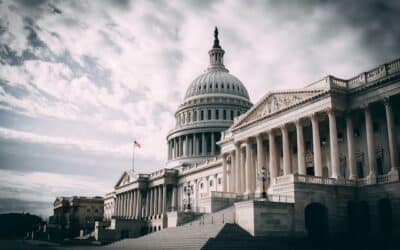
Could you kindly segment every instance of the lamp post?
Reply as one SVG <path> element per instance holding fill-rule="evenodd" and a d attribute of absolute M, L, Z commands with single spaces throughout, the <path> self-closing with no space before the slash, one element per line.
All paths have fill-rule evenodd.
<path fill-rule="evenodd" d="M 262 184 L 262 198 L 266 199 L 267 198 L 265 189 L 266 173 L 266 169 L 264 165 L 261 170 Z"/>
<path fill-rule="evenodd" d="M 191 199 L 190 197 L 193 192 L 193 186 L 192 186 L 188 184 L 187 184 L 184 189 L 185 189 L 185 193 L 187 196 L 188 202 L 185 210 L 190 211 L 191 209 Z"/>

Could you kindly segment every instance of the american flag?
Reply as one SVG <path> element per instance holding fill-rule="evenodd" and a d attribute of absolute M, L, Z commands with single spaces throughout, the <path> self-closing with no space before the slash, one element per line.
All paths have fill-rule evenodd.
<path fill-rule="evenodd" d="M 140 148 L 141 148 L 141 146 L 135 139 L 134 141 L 134 146 Z"/>

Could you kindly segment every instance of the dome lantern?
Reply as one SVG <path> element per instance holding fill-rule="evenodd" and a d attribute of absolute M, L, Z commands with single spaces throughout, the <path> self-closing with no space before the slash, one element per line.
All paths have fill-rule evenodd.
<path fill-rule="evenodd" d="M 223 57 L 225 52 L 221 47 L 219 43 L 218 34 L 218 29 L 219 28 L 215 27 L 214 34 L 214 41 L 212 49 L 209 51 L 210 61 L 210 65 L 208 69 L 208 70 L 219 69 L 228 72 L 223 63 Z"/>

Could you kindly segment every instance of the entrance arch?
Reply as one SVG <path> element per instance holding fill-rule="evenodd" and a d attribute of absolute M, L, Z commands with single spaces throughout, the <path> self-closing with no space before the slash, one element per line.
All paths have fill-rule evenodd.
<path fill-rule="evenodd" d="M 328 238 L 329 233 L 328 218 L 328 210 L 323 204 L 319 203 L 312 203 L 307 205 L 305 209 L 305 225 L 309 239 L 315 244 L 323 244 Z"/>

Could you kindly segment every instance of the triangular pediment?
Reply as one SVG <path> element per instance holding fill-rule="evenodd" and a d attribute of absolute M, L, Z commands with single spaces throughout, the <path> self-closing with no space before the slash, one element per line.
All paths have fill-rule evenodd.
<path fill-rule="evenodd" d="M 131 172 L 125 171 L 123 173 L 116 184 L 115 187 L 118 187 L 123 186 L 130 183 L 135 181 L 137 178 L 135 174 L 130 171 Z"/>
<path fill-rule="evenodd" d="M 235 128 L 245 124 L 259 119 L 265 117 L 270 116 L 283 110 L 287 109 L 296 105 L 321 93 L 324 90 L 292 90 L 294 91 L 276 92 L 272 92 L 268 93 L 256 104 L 235 123 L 232 128 Z"/>

